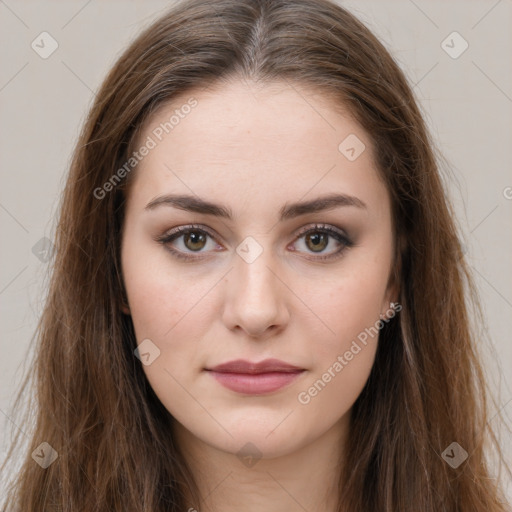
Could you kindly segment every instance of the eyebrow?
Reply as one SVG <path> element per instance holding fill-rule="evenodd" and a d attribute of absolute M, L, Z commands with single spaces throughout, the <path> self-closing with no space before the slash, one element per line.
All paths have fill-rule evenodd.
<path fill-rule="evenodd" d="M 280 209 L 280 221 L 286 220 L 310 213 L 331 210 L 340 207 L 345 207 L 349 206 L 367 210 L 367 205 L 357 197 L 344 194 L 330 194 L 319 197 L 313 200 L 286 204 Z M 169 206 L 188 211 L 224 218 L 229 220 L 233 219 L 232 211 L 228 208 L 222 205 L 213 203 L 197 197 L 199 196 L 166 194 L 153 199 L 146 205 L 145 210 L 153 210 L 160 206 Z"/>

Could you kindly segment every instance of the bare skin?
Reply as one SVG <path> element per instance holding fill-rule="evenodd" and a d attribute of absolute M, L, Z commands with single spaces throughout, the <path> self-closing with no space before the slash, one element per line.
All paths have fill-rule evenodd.
<path fill-rule="evenodd" d="M 337 488 L 352 407 L 367 380 L 374 361 L 377 335 L 348 360 L 345 356 L 360 333 L 386 315 L 397 298 L 389 279 L 393 264 L 393 235 L 389 193 L 376 172 L 369 137 L 349 115 L 343 115 L 315 90 L 281 83 L 263 86 L 235 80 L 213 89 L 189 92 L 158 111 L 145 126 L 141 142 L 192 96 L 199 102 L 140 162 L 128 198 L 122 245 L 122 263 L 129 307 L 124 311 L 132 316 L 138 343 L 148 338 L 161 353 L 143 370 L 158 397 L 175 420 L 173 431 L 196 477 L 203 501 L 189 504 L 199 511 L 336 511 Z M 256 362 L 269 358 L 278 358 L 305 370 L 288 385 L 271 393 L 243 394 L 224 387 L 205 369 L 238 358 Z M 309 201 L 331 194 L 355 196 L 365 207 L 346 205 L 279 219 L 281 209 L 292 203 Z M 230 209 L 232 219 L 184 210 L 159 199 L 168 194 L 189 195 Z M 367 146 L 352 162 L 338 145 L 352 133 Z M 175 227 L 193 225 L 193 235 L 179 234 L 171 241 L 158 241 Z M 340 241 L 323 229 L 332 228 L 351 242 Z M 320 378 L 325 385 L 315 392 L 309 390 Z M 340 355 L 346 363 L 333 369 Z M 189 259 L 178 258 L 172 249 Z"/>

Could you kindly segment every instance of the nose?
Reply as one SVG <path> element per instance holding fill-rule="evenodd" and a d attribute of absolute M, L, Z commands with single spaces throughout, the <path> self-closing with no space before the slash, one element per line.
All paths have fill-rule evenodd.
<path fill-rule="evenodd" d="M 254 261 L 249 262 L 235 254 L 233 270 L 228 274 L 225 292 L 225 301 L 223 313 L 223 322 L 230 330 L 237 329 L 243 330 L 248 336 L 260 338 L 272 333 L 282 330 L 289 320 L 289 312 L 287 302 L 287 288 L 269 249 L 265 249 Z"/>

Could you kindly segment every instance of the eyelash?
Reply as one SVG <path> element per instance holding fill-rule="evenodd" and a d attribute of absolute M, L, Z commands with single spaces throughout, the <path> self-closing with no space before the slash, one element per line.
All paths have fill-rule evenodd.
<path fill-rule="evenodd" d="M 181 236 L 193 232 L 198 232 L 206 234 L 215 240 L 215 235 L 208 229 L 204 226 L 196 225 L 190 225 L 186 226 L 181 226 L 163 234 L 154 239 L 163 245 L 172 253 L 174 257 L 187 261 L 199 260 L 204 258 L 204 256 L 191 256 L 187 254 L 166 245 L 177 239 Z M 329 235 L 342 245 L 340 249 L 334 253 L 327 256 L 315 256 L 311 259 L 318 261 L 333 260 L 342 256 L 346 249 L 352 247 L 354 244 L 346 235 L 334 228 L 323 224 L 315 224 L 311 226 L 307 226 L 300 230 L 296 237 L 299 239 L 310 233 L 323 233 Z"/>

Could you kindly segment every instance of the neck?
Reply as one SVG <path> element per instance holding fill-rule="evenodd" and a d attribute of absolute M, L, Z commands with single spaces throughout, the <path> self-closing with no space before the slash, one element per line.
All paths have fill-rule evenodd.
<path fill-rule="evenodd" d="M 200 493 L 200 503 L 193 502 L 189 493 L 187 512 L 233 512 L 243 510 L 247 512 L 270 510 L 277 512 L 336 512 L 338 508 L 338 496 L 343 454 L 343 448 L 348 430 L 348 413 L 340 421 L 309 444 L 298 446 L 294 452 L 270 458 L 251 455 L 251 449 L 247 447 L 247 454 L 233 453 L 219 449 L 203 442 L 177 422 L 173 427 L 173 432 L 184 457 L 192 472 Z"/>

